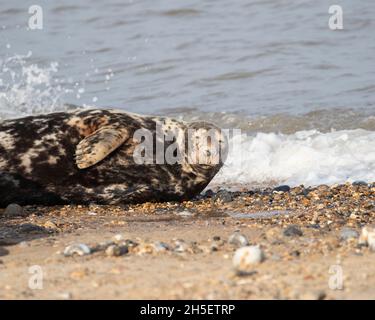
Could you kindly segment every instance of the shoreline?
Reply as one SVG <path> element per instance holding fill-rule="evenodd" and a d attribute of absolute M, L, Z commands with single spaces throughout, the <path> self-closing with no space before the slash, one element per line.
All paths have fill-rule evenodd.
<path fill-rule="evenodd" d="M 330 186 L 323 185 L 312 188 L 300 187 L 256 190 L 207 192 L 196 200 L 179 203 L 148 203 L 136 205 L 112 206 L 27 206 L 14 216 L 4 215 L 4 209 L 0 209 L 0 299 L 96 299 L 342 299 L 375 299 L 375 280 L 373 262 L 375 253 L 368 247 L 359 244 L 358 239 L 363 228 L 375 223 L 375 184 L 353 184 Z M 259 245 L 265 256 L 264 262 L 252 265 L 248 273 L 237 272 L 232 260 L 236 250 L 242 245 L 229 240 L 232 234 L 239 234 L 245 237 L 251 245 Z M 43 290 L 33 290 L 28 287 L 29 266 L 41 266 L 45 273 Z M 82 256 L 64 256 L 64 249 L 74 243 L 86 244 L 91 250 L 90 254 Z M 329 285 L 335 265 L 343 269 L 343 288 L 331 289 Z M 120 246 L 126 246 L 126 253 L 111 256 L 106 249 L 111 245 Z"/>

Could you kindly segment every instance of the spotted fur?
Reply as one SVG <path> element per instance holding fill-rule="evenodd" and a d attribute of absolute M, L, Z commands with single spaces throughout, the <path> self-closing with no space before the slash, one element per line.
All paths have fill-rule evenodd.
<path fill-rule="evenodd" d="M 166 164 L 136 164 L 132 156 L 137 143 L 132 138 L 135 130 L 145 128 L 155 133 L 157 121 L 164 121 L 166 129 L 186 130 L 189 124 L 169 118 L 142 116 L 114 110 L 103 110 L 95 109 L 47 114 L 0 122 L 0 208 L 10 203 L 47 205 L 73 203 L 92 203 L 107 204 L 134 203 L 150 201 L 167 201 L 188 199 L 198 194 L 204 189 L 221 167 L 222 162 L 214 165 L 193 165 L 186 163 L 170 165 Z"/>

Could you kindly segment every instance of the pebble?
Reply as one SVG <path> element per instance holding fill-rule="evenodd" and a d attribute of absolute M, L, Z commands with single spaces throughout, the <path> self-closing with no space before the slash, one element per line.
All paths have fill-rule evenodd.
<path fill-rule="evenodd" d="M 26 223 L 19 226 L 18 231 L 21 233 L 27 233 L 32 234 L 45 233 L 45 228 L 34 224 L 28 223 Z"/>
<path fill-rule="evenodd" d="M 175 241 L 175 244 L 174 251 L 180 253 L 186 252 L 189 248 L 188 244 L 183 240 L 179 239 Z"/>
<path fill-rule="evenodd" d="M 69 292 L 61 292 L 63 293 L 58 293 L 57 296 L 58 298 L 67 300 L 72 299 L 72 294 Z"/>
<path fill-rule="evenodd" d="M 340 234 L 340 238 L 342 241 L 346 241 L 350 239 L 353 239 L 358 238 L 359 235 L 357 231 L 351 228 L 345 227 L 341 229 Z"/>
<path fill-rule="evenodd" d="M 129 251 L 127 246 L 111 245 L 110 246 L 109 245 L 105 251 L 105 252 L 107 255 L 108 256 L 115 256 L 115 257 L 124 255 L 125 254 Z"/>
<path fill-rule="evenodd" d="M 139 255 L 152 254 L 154 254 L 156 250 L 155 251 L 155 247 L 152 243 L 146 242 L 142 242 L 135 248 L 135 252 Z"/>
<path fill-rule="evenodd" d="M 356 181 L 351 184 L 354 186 L 366 186 L 369 184 L 367 182 L 363 181 Z"/>
<path fill-rule="evenodd" d="M 43 226 L 48 229 L 53 230 L 57 230 L 59 229 L 56 224 L 51 221 L 46 221 L 48 222 L 45 222 Z"/>
<path fill-rule="evenodd" d="M 9 216 L 22 216 L 24 214 L 24 210 L 23 209 L 20 205 L 16 204 L 9 204 L 6 208 L 4 212 L 4 215 Z"/>
<path fill-rule="evenodd" d="M 187 210 L 183 210 L 185 211 L 181 211 L 176 213 L 178 216 L 185 217 L 189 217 L 194 215 L 193 213 Z"/>
<path fill-rule="evenodd" d="M 363 226 L 359 240 L 359 244 L 368 246 L 372 251 L 375 251 L 375 225 L 368 225 L 364 227 Z"/>
<path fill-rule="evenodd" d="M 165 252 L 171 249 L 170 248 L 168 245 L 168 244 L 158 241 L 153 243 L 153 246 L 156 252 Z"/>
<path fill-rule="evenodd" d="M 301 251 L 295 250 L 294 250 L 290 252 L 290 255 L 294 257 L 299 257 L 301 253 L 299 252 Z"/>
<path fill-rule="evenodd" d="M 209 251 L 212 252 L 217 252 L 219 249 L 217 244 L 215 243 L 214 243 L 210 245 Z"/>
<path fill-rule="evenodd" d="M 4 256 L 8 254 L 10 252 L 8 250 L 2 247 L 0 247 L 0 256 Z"/>
<path fill-rule="evenodd" d="M 137 247 L 139 244 L 136 242 L 132 240 L 128 239 L 125 240 L 120 243 L 123 245 L 125 245 L 130 248 Z"/>
<path fill-rule="evenodd" d="M 279 186 L 273 189 L 273 191 L 280 192 L 289 192 L 291 188 L 289 187 L 291 186 L 286 185 L 283 185 Z"/>
<path fill-rule="evenodd" d="M 299 294 L 299 299 L 304 300 L 321 300 L 325 299 L 326 295 L 326 293 L 325 292 L 321 290 L 316 290 L 318 291 L 311 291 L 305 292 L 301 294 Z"/>
<path fill-rule="evenodd" d="M 262 250 L 258 245 L 255 246 L 248 246 L 237 249 L 234 255 L 233 260 L 233 265 L 236 271 L 241 273 L 244 272 L 249 272 L 253 266 L 254 264 L 258 264 L 262 262 L 264 259 L 264 254 Z"/>
<path fill-rule="evenodd" d="M 220 190 L 213 196 L 213 200 L 216 201 L 220 201 L 224 203 L 227 203 L 233 201 L 233 197 L 232 197 L 231 193 L 225 190 Z"/>
<path fill-rule="evenodd" d="M 81 243 L 77 243 L 66 247 L 64 251 L 64 256 L 69 256 L 78 255 L 80 256 L 89 255 L 91 252 L 90 248 L 85 244 Z"/>
<path fill-rule="evenodd" d="M 110 246 L 115 244 L 115 242 L 111 241 L 104 241 L 106 242 L 102 242 L 96 245 L 91 247 L 91 251 L 93 252 L 97 252 L 104 251 Z"/>
<path fill-rule="evenodd" d="M 210 189 L 208 189 L 204 194 L 205 197 L 212 197 L 214 194 L 214 192 Z"/>
<path fill-rule="evenodd" d="M 233 245 L 237 247 L 244 247 L 249 245 L 249 242 L 246 236 L 238 232 L 236 232 L 229 236 L 228 243 Z"/>
<path fill-rule="evenodd" d="M 302 236 L 303 234 L 303 233 L 299 227 L 294 225 L 290 225 L 285 229 L 283 233 L 284 235 L 289 237 L 296 236 Z"/>
<path fill-rule="evenodd" d="M 276 261 L 280 261 L 281 260 L 281 256 L 277 254 L 273 254 L 271 257 L 271 260 Z"/>

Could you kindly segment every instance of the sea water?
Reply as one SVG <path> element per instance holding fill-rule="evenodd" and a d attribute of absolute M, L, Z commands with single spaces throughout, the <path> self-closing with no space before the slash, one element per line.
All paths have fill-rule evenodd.
<path fill-rule="evenodd" d="M 341 183 L 354 180 L 375 181 L 375 32 L 375 4 L 373 0 L 352 1 L 348 0 L 336 1 L 343 9 L 343 30 L 330 30 L 328 23 L 330 2 L 301 0 L 225 1 L 194 0 L 178 1 L 115 0 L 101 1 L 91 0 L 37 1 L 43 12 L 43 29 L 32 30 L 29 24 L 31 3 L 19 0 L 11 1 L 0 0 L 0 119 L 14 118 L 34 114 L 68 109 L 70 104 L 86 107 L 115 108 L 146 114 L 163 114 L 186 120 L 205 120 L 214 122 L 226 129 L 240 129 L 244 135 L 232 138 L 241 145 L 241 154 L 232 152 L 213 183 L 227 185 L 268 185 L 273 184 L 308 185 Z"/>

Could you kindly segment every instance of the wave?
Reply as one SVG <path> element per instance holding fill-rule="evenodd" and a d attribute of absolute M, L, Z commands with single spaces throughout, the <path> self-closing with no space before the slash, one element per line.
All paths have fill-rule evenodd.
<path fill-rule="evenodd" d="M 171 116 L 187 121 L 205 121 L 212 122 L 223 128 L 238 128 L 245 132 L 254 134 L 258 132 L 270 133 L 275 132 L 290 134 L 305 130 L 317 130 L 324 133 L 334 130 L 347 130 L 362 129 L 371 131 L 375 131 L 375 111 L 356 109 L 345 109 L 333 108 L 329 110 L 317 110 L 306 113 L 298 114 L 279 113 L 263 115 L 250 115 L 245 112 L 229 113 L 231 112 L 216 112 L 208 113 L 195 108 L 176 108 L 178 109 L 160 110 L 163 114 Z"/>
<path fill-rule="evenodd" d="M 322 184 L 332 184 L 357 181 L 375 182 L 375 131 L 357 129 L 355 130 L 343 130 L 324 133 L 314 130 L 299 131 L 293 134 L 271 133 L 258 133 L 254 136 L 235 135 L 230 141 L 230 148 L 227 160 L 224 166 L 212 182 L 210 186 L 225 186 L 229 187 L 244 186 L 256 187 L 265 186 L 272 186 L 280 184 L 287 184 L 292 186 L 301 185 L 310 186 Z"/>

